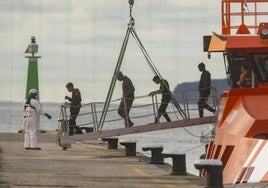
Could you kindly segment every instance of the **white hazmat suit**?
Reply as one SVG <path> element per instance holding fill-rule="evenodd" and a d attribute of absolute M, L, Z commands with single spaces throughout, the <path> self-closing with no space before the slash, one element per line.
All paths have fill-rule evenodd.
<path fill-rule="evenodd" d="M 26 102 L 24 105 L 24 127 L 25 131 L 24 140 L 24 148 L 27 149 L 42 149 L 38 147 L 37 140 L 38 134 L 38 130 L 40 126 L 40 115 L 44 115 L 49 119 L 51 119 L 51 116 L 47 113 L 42 110 L 42 105 L 39 100 L 35 99 L 36 98 L 31 98 L 28 104 Z M 37 90 L 34 90 L 35 93 L 31 93 L 32 90 L 30 90 L 30 96 L 31 94 L 35 94 L 35 96 L 37 96 Z"/>

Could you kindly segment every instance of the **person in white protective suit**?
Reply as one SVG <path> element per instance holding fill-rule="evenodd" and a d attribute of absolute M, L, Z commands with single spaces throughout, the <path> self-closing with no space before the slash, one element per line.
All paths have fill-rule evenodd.
<path fill-rule="evenodd" d="M 24 140 L 24 148 L 28 150 L 39 150 L 42 148 L 38 147 L 37 141 L 38 135 L 38 130 L 40 126 L 40 115 L 43 115 L 50 119 L 52 118 L 52 116 L 42 110 L 42 105 L 39 100 L 37 100 L 38 91 L 35 89 L 31 89 L 29 92 L 29 96 L 24 104 L 24 127 L 25 131 Z"/>

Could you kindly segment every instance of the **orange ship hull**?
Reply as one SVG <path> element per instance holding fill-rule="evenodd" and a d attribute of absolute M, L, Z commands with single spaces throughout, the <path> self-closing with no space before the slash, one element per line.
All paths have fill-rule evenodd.
<path fill-rule="evenodd" d="M 259 183 L 268 182 L 268 166 L 266 165 L 268 161 L 268 62 L 268 11 L 264 11 L 268 8 L 268 0 L 222 0 L 222 31 L 221 35 L 216 33 L 212 36 L 204 36 L 204 51 L 208 53 L 208 59 L 213 52 L 223 52 L 227 78 L 230 90 L 222 94 L 221 99 L 221 103 L 216 126 L 216 132 L 214 141 L 210 142 L 206 155 L 206 159 L 218 159 L 222 161 L 223 167 L 223 184 L 228 184 Z M 244 88 L 240 84 L 241 76 L 244 69 L 247 69 L 247 76 L 251 84 Z"/>
<path fill-rule="evenodd" d="M 268 99 L 268 88 L 257 88 L 255 89 L 233 89 L 222 95 L 222 99 L 216 130 L 216 138 L 210 145 L 208 149 L 207 158 L 214 159 L 220 159 L 223 163 L 224 168 L 223 171 L 223 183 L 226 184 L 249 183 L 264 182 L 268 182 L 268 166 L 265 165 L 268 159 L 268 146 L 267 142 L 268 134 L 268 106 L 266 102 Z"/>

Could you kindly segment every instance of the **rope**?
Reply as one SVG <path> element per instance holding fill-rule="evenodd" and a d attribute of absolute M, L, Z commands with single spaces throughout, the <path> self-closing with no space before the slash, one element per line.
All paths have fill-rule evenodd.
<path fill-rule="evenodd" d="M 161 80 L 163 79 L 159 72 L 152 61 L 143 45 L 142 44 L 136 32 L 134 27 L 131 28 L 131 33 L 133 37 L 137 43 L 141 50 L 145 58 L 146 59 L 149 66 L 154 74 L 158 76 Z M 180 106 L 177 102 L 173 94 L 170 90 L 166 83 L 164 82 L 163 82 L 165 87 L 167 88 L 174 104 L 182 118 L 185 119 L 186 119 L 186 116 Z"/>
<path fill-rule="evenodd" d="M 207 144 L 202 144 L 200 145 L 199 145 L 195 147 L 185 150 L 186 153 L 201 147 L 201 146 L 205 146 Z"/>
<path fill-rule="evenodd" d="M 213 132 L 214 128 L 213 128 L 207 133 L 203 135 L 196 135 L 192 133 L 184 127 L 182 128 L 190 135 L 194 137 L 202 138 L 200 137 L 205 136 L 207 136 L 211 134 Z"/>

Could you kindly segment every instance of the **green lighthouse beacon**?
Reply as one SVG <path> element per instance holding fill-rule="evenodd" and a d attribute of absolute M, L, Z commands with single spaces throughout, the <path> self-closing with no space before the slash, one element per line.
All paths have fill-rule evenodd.
<path fill-rule="evenodd" d="M 37 45 L 35 36 L 32 36 L 31 38 L 31 42 L 28 46 L 25 52 L 26 53 L 31 53 L 31 56 L 25 56 L 25 58 L 28 58 L 28 65 L 27 82 L 25 98 L 26 98 L 26 100 L 29 95 L 29 90 L 33 88 L 38 90 L 39 92 L 39 88 L 38 71 L 38 58 L 41 58 L 41 56 L 35 56 L 35 52 L 36 54 L 38 51 L 38 43 Z M 39 94 L 37 97 L 39 98 Z"/>

